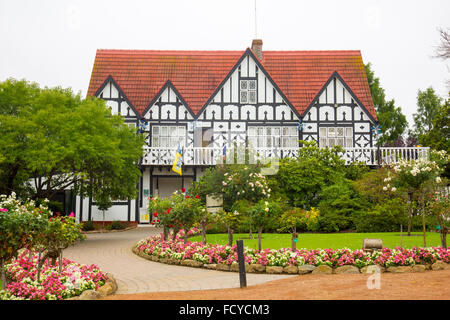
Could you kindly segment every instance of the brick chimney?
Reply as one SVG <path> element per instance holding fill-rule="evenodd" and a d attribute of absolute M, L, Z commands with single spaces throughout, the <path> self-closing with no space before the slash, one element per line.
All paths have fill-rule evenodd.
<path fill-rule="evenodd" d="M 256 56 L 259 60 L 262 60 L 263 57 L 262 48 L 263 43 L 261 39 L 254 39 L 252 42 L 252 44 L 251 49 Z"/>

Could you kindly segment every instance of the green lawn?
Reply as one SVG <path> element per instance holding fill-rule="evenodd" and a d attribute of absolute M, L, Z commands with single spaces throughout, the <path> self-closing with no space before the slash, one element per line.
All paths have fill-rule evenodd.
<path fill-rule="evenodd" d="M 401 241 L 400 232 L 392 232 L 388 233 L 345 233 L 315 234 L 309 233 L 299 234 L 297 248 L 316 249 L 323 249 L 328 248 L 337 249 L 346 247 L 354 250 L 362 248 L 363 238 L 371 238 L 382 239 L 383 243 L 383 247 L 393 248 L 400 245 Z M 263 234 L 262 239 L 262 247 L 274 249 L 287 248 L 291 247 L 291 234 Z M 421 232 L 415 232 L 409 237 L 403 234 L 403 248 L 423 247 L 423 237 Z M 257 234 L 253 234 L 254 239 L 248 239 L 248 234 L 234 234 L 233 241 L 244 239 L 244 246 L 257 248 Z M 227 234 L 207 234 L 207 243 L 227 244 L 228 240 Z M 434 232 L 428 232 L 426 237 L 427 247 L 441 245 L 439 234 Z M 191 237 L 189 241 L 201 241 L 201 236 Z"/>

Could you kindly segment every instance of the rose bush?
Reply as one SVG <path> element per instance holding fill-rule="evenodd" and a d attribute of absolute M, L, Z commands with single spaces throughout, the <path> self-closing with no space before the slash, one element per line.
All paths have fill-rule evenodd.
<path fill-rule="evenodd" d="M 100 271 L 96 265 L 82 265 L 67 259 L 63 259 L 61 267 L 62 273 L 58 271 L 59 265 L 54 266 L 47 261 L 43 264 L 42 271 L 41 280 L 37 282 L 37 274 L 38 254 L 30 255 L 26 249 L 4 267 L 9 281 L 6 287 L 6 290 L 0 291 L 0 300 L 60 300 L 65 299 L 79 295 L 86 290 L 96 290 L 106 282 L 107 277 L 104 273 Z"/>

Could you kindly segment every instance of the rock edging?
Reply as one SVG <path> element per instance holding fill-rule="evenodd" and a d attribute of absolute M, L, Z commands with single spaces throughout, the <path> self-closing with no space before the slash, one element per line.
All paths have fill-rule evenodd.
<path fill-rule="evenodd" d="M 117 283 L 115 279 L 112 274 L 108 273 L 106 274 L 108 278 L 103 286 L 100 287 L 96 290 L 86 290 L 81 293 L 81 295 L 77 296 L 67 299 L 68 300 L 97 300 L 102 298 L 108 295 L 112 295 L 116 292 L 118 288 Z"/>
<path fill-rule="evenodd" d="M 380 273 L 385 272 L 395 273 L 416 272 L 423 272 L 431 270 L 450 270 L 450 264 L 442 261 L 436 261 L 436 263 L 424 265 L 419 264 L 410 266 L 394 266 L 386 268 L 378 265 L 370 265 L 360 268 L 353 265 L 346 265 L 334 268 L 327 265 L 316 266 L 312 265 L 288 266 L 284 267 L 278 266 L 264 266 L 260 264 L 246 264 L 245 269 L 247 273 L 285 274 L 287 275 L 300 274 L 360 274 Z M 212 270 L 228 272 L 239 272 L 238 265 L 235 261 L 231 265 L 223 264 L 204 264 L 201 262 L 189 259 L 183 260 L 168 258 L 160 258 L 156 256 L 147 254 L 138 250 L 136 246 L 132 246 L 133 253 L 145 259 L 155 262 L 192 267 L 201 268 Z"/>

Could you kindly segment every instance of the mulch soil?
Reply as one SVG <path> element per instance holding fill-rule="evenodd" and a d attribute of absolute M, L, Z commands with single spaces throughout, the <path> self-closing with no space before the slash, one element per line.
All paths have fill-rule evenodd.
<path fill-rule="evenodd" d="M 159 292 L 113 295 L 105 297 L 106 300 L 450 300 L 450 270 L 441 270 L 439 271 L 428 271 L 420 273 L 381 273 L 379 280 L 379 289 L 375 288 L 369 289 L 367 285 L 374 287 L 376 283 L 372 274 L 340 274 L 324 275 L 314 274 L 301 275 L 294 277 L 241 288 L 213 290 L 206 290 L 175 292 Z"/>

